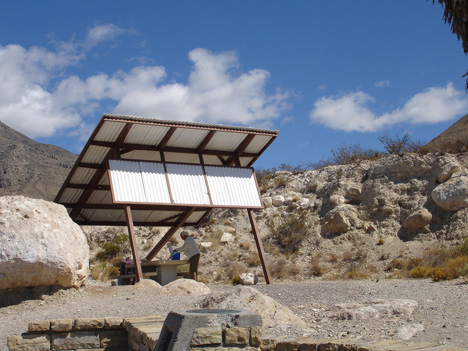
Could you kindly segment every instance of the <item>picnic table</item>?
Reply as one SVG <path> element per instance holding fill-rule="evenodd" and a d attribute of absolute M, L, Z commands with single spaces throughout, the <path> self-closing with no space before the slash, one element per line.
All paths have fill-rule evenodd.
<path fill-rule="evenodd" d="M 178 266 L 186 265 L 189 264 L 189 260 L 155 260 L 153 261 L 145 261 L 141 262 L 143 278 L 147 278 L 155 280 L 161 285 L 165 285 L 177 279 L 178 276 L 182 276 L 186 277 L 188 273 L 182 272 L 178 272 Z M 134 261 L 131 259 L 123 259 L 120 263 L 120 275 L 116 277 L 118 281 L 118 285 L 128 285 L 136 283 L 136 277 Z"/>

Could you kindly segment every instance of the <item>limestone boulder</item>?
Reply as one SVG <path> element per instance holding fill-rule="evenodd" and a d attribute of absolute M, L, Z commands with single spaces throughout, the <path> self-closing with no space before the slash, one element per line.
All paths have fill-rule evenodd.
<path fill-rule="evenodd" d="M 442 183 L 447 181 L 452 175 L 461 171 L 461 166 L 460 164 L 453 155 L 446 155 L 437 158 L 434 169 L 435 176 L 438 182 Z"/>
<path fill-rule="evenodd" d="M 427 209 L 423 208 L 419 210 L 414 212 L 409 216 L 406 219 L 403 223 L 403 227 L 406 229 L 411 230 L 416 230 L 425 227 L 426 225 L 431 223 L 432 219 L 432 215 Z"/>
<path fill-rule="evenodd" d="M 452 178 L 434 188 L 431 194 L 432 198 L 437 205 L 445 210 L 450 211 L 456 211 L 468 207 L 468 177 L 460 175 L 456 176 L 452 176 Z"/>
<path fill-rule="evenodd" d="M 342 211 L 337 211 L 330 219 L 322 228 L 324 232 L 330 233 L 333 234 L 340 234 L 348 232 L 351 228 L 351 224 L 345 213 Z"/>
<path fill-rule="evenodd" d="M 258 282 L 258 277 L 253 273 L 242 273 L 239 278 L 240 278 L 240 284 L 245 285 L 256 285 Z"/>
<path fill-rule="evenodd" d="M 342 205 L 344 206 L 339 206 L 329 212 L 325 218 L 326 222 L 322 227 L 322 232 L 327 233 L 336 234 L 342 234 L 348 232 L 352 227 L 356 227 L 360 221 L 359 222 L 357 211 L 355 207 L 351 205 Z"/>
<path fill-rule="evenodd" d="M 226 309 L 234 309 L 247 310 L 261 315 L 264 329 L 274 328 L 281 325 L 282 326 L 288 325 L 297 327 L 303 330 L 307 327 L 305 323 L 288 308 L 282 305 L 270 297 L 263 294 L 254 288 L 245 286 L 242 286 L 227 292 L 221 292 L 213 293 L 205 297 L 199 305 L 203 308 Z"/>
<path fill-rule="evenodd" d="M 159 294 L 168 295 L 183 295 L 198 296 L 210 294 L 211 290 L 203 283 L 190 279 L 178 279 L 171 282 L 164 286 L 160 289 L 158 291 Z"/>
<path fill-rule="evenodd" d="M 142 279 L 142 280 L 135 284 L 134 287 L 136 289 L 156 289 L 161 287 L 161 285 L 157 282 L 151 279 Z"/>
<path fill-rule="evenodd" d="M 225 232 L 224 232 L 221 237 L 220 242 L 224 244 L 229 243 L 234 241 L 234 237 L 231 233 Z"/>
<path fill-rule="evenodd" d="M 285 203 L 285 197 L 281 195 L 277 195 L 273 197 L 272 201 L 272 205 L 276 207 L 280 207 L 284 205 Z"/>
<path fill-rule="evenodd" d="M 89 248 L 85 235 L 79 226 L 71 220 L 66 210 L 63 206 L 43 200 L 28 198 L 21 196 L 0 197 L 0 289 L 23 287 L 50 286 L 79 287 L 85 283 L 89 274 Z"/>

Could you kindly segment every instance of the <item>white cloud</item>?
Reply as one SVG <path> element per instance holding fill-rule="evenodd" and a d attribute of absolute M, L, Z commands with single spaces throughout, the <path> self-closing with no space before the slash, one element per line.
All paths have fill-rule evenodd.
<path fill-rule="evenodd" d="M 468 109 L 468 99 L 463 92 L 456 90 L 451 82 L 444 87 L 432 87 L 416 95 L 406 102 L 404 106 L 388 113 L 377 115 L 369 109 L 369 104 L 375 100 L 371 96 L 361 91 L 338 97 L 323 97 L 314 103 L 314 108 L 310 114 L 311 123 L 318 123 L 337 130 L 368 132 L 380 130 L 385 127 L 400 123 L 421 124 L 432 124 L 450 120 L 458 115 L 466 113 Z"/>
<path fill-rule="evenodd" d="M 103 41 L 113 40 L 127 31 L 113 24 L 106 24 L 104 25 L 98 25 L 91 28 L 88 31 L 87 37 L 85 42 L 87 46 L 92 47 L 97 45 Z"/>
<path fill-rule="evenodd" d="M 86 77 L 67 75 L 67 69 L 73 66 L 86 64 L 85 48 L 97 45 L 104 40 L 111 40 L 124 32 L 113 24 L 91 28 L 87 37 L 82 43 L 60 43 L 55 51 L 37 47 L 26 49 L 18 45 L 0 46 L 0 120 L 18 131 L 31 137 L 51 137 L 63 129 L 72 135 L 79 135 L 72 130 L 89 126 L 83 119 L 88 116 L 94 116 L 107 112 L 169 119 L 264 126 L 270 126 L 272 120 L 280 117 L 281 113 L 289 108 L 288 93 L 278 91 L 272 94 L 266 93 L 266 84 L 270 73 L 260 68 L 243 73 L 238 71 L 238 59 L 234 53 L 213 53 L 204 49 L 195 49 L 188 54 L 193 67 L 186 84 L 166 80 L 167 76 L 164 66 L 137 66 L 128 71 L 118 71 L 111 74 L 100 73 Z"/>
<path fill-rule="evenodd" d="M 390 82 L 387 80 L 383 80 L 376 82 L 374 85 L 379 88 L 386 87 L 390 86 Z"/>
<path fill-rule="evenodd" d="M 72 127 L 79 121 L 79 116 L 73 111 L 66 107 L 62 109 L 57 108 L 53 94 L 46 88 L 49 84 L 51 79 L 65 67 L 74 64 L 79 61 L 80 57 L 69 52 L 53 53 L 41 48 L 33 47 L 27 50 L 18 45 L 10 45 L 5 47 L 0 46 L 0 120 L 15 129 L 31 137 L 40 136 L 50 136 L 58 129 Z"/>
<path fill-rule="evenodd" d="M 178 120 L 261 125 L 270 125 L 272 119 L 280 117 L 281 112 L 289 108 L 287 101 L 289 94 L 278 92 L 270 96 L 265 93 L 265 87 L 269 72 L 259 69 L 234 76 L 231 70 L 238 65 L 237 57 L 232 53 L 215 54 L 205 49 L 194 49 L 188 55 L 194 65 L 187 84 L 173 82 L 165 83 L 166 73 L 162 66 L 137 66 L 129 72 L 118 72 L 110 76 L 102 74 L 82 80 L 75 76 L 62 81 L 55 92 L 58 99 L 82 111 L 85 106 L 94 100 L 110 99 L 115 101 L 114 113 L 134 115 Z"/>

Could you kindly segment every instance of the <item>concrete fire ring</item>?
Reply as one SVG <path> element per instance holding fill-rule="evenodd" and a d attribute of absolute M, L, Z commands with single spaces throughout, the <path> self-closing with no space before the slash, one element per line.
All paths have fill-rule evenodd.
<path fill-rule="evenodd" d="M 262 320 L 260 315 L 249 311 L 232 309 L 197 309 L 193 310 L 170 312 L 166 317 L 155 351 L 179 351 L 190 350 L 194 331 L 202 329 L 219 328 L 224 336 L 226 329 L 237 328 L 248 328 L 249 330 L 258 326 L 261 330 Z M 224 338 L 220 342 L 218 340 L 212 343 L 219 343 L 222 348 L 224 342 Z"/>

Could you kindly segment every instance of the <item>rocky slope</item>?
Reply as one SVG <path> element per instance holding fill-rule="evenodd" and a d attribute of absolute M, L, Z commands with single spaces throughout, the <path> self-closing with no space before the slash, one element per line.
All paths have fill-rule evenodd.
<path fill-rule="evenodd" d="M 11 195 L 22 195 L 34 198 L 40 198 L 48 200 L 53 200 L 58 191 L 78 156 L 57 146 L 38 143 L 31 139 L 17 132 L 4 124 L 0 122 L 0 196 Z"/>

